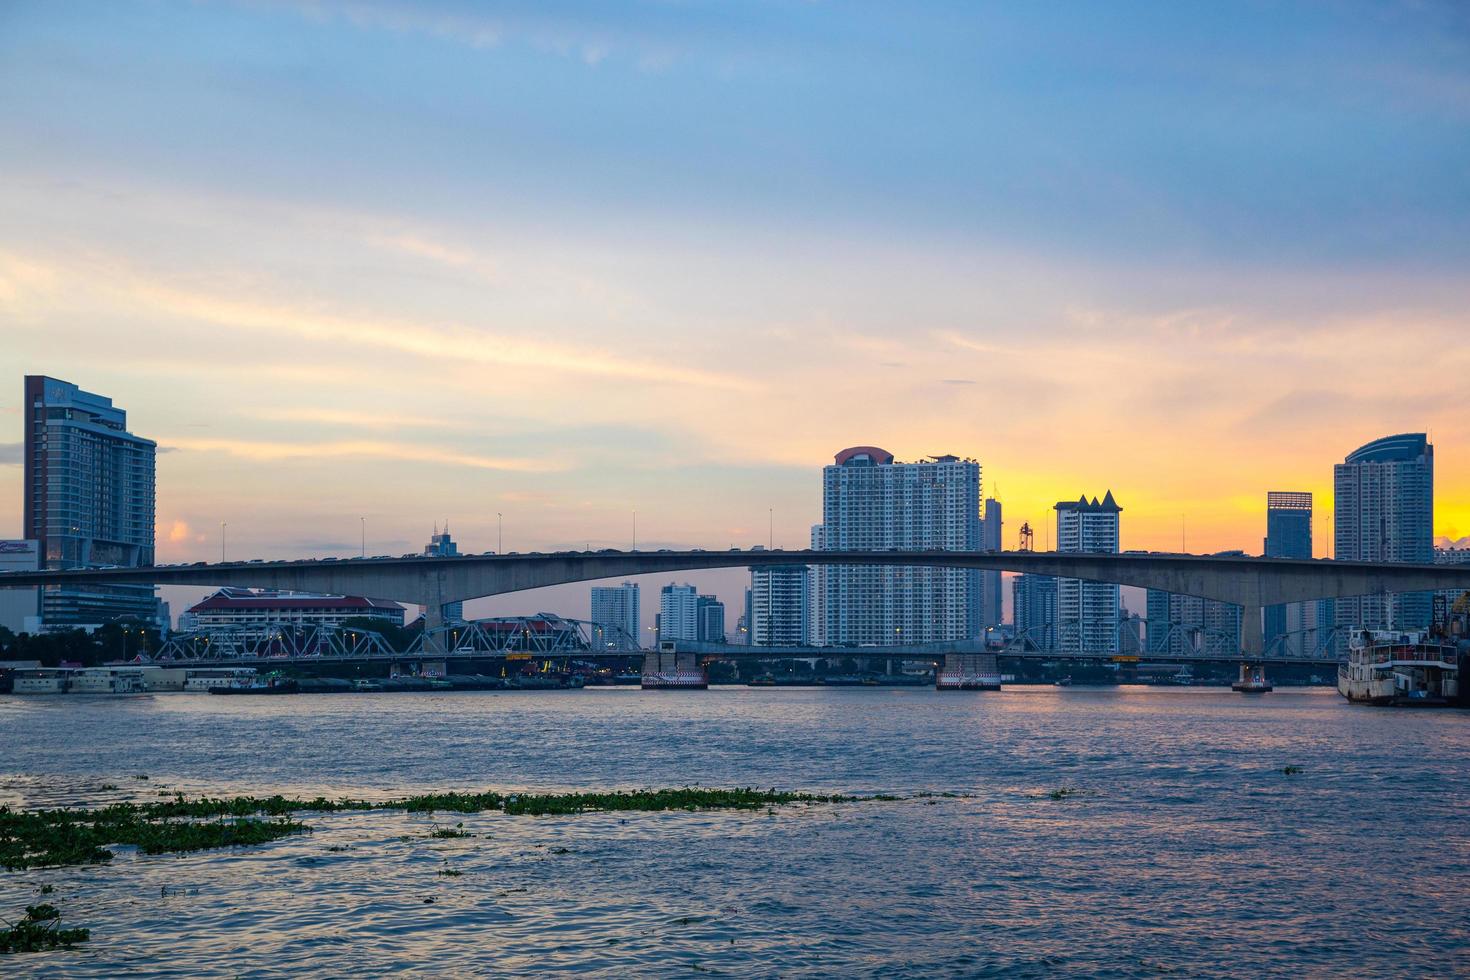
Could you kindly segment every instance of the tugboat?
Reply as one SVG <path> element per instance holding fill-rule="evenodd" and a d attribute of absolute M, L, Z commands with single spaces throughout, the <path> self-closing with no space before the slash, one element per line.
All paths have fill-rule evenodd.
<path fill-rule="evenodd" d="M 1251 694 L 1272 692 L 1273 687 L 1266 678 L 1263 665 L 1241 664 L 1239 678 L 1236 683 L 1232 684 L 1232 691 Z"/>
<path fill-rule="evenodd" d="M 1354 629 L 1349 633 L 1348 662 L 1338 668 L 1338 690 L 1349 702 L 1374 705 L 1424 707 L 1448 706 L 1455 703 L 1459 694 L 1458 674 L 1460 666 L 1455 644 L 1432 638 L 1424 632 Z"/>

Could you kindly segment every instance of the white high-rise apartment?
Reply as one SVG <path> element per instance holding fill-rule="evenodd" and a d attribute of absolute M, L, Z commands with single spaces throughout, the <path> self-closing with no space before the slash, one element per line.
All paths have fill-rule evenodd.
<path fill-rule="evenodd" d="M 822 550 L 864 550 L 931 549 L 973 551 L 982 547 L 980 510 L 981 464 L 948 454 L 911 463 L 895 462 L 894 455 L 876 447 L 862 446 L 843 450 L 823 472 Z M 827 566 L 821 571 L 825 644 L 885 645 L 934 642 L 975 637 L 981 632 L 981 573 L 977 570 L 897 566 Z"/>
<path fill-rule="evenodd" d="M 807 642 L 808 568 L 803 565 L 758 567 L 751 570 L 749 641 L 753 646 L 801 646 Z"/>
<path fill-rule="evenodd" d="M 636 649 L 641 646 L 640 619 L 640 588 L 636 582 L 625 582 L 617 586 L 594 586 L 591 590 L 591 605 L 592 641 L 600 649 Z"/>
<path fill-rule="evenodd" d="M 1061 652 L 1118 652 L 1120 588 L 1115 584 L 1093 582 L 1060 577 L 1057 581 L 1057 650 Z M 1095 497 L 1089 502 L 1084 495 L 1076 501 L 1063 501 L 1055 505 L 1057 516 L 1057 551 L 1067 553 L 1117 553 L 1119 549 L 1120 508 L 1109 490 L 1100 503 Z"/>
<path fill-rule="evenodd" d="M 661 589 L 658 635 L 660 640 L 674 640 L 695 641 L 700 638 L 700 599 L 696 587 L 688 584 L 678 585 L 670 583 Z"/>

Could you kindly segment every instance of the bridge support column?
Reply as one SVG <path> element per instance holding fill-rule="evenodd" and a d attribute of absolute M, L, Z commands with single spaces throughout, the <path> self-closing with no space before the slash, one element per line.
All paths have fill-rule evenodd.
<path fill-rule="evenodd" d="M 997 658 L 993 653 L 978 654 L 945 654 L 943 662 L 936 675 L 936 690 L 947 690 L 998 691 L 1002 687 Z"/>
<path fill-rule="evenodd" d="M 1247 605 L 1242 607 L 1240 640 L 1242 657 L 1247 660 L 1260 661 L 1264 656 L 1264 647 L 1262 613 L 1262 607 Z"/>
<path fill-rule="evenodd" d="M 707 670 L 699 663 L 699 654 L 690 652 L 678 652 L 675 642 L 661 641 L 657 648 L 645 652 L 641 686 L 645 689 L 676 689 L 703 690 L 708 688 Z"/>

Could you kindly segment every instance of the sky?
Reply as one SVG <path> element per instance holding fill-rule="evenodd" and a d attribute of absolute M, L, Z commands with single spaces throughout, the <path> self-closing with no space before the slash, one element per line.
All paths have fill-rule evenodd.
<path fill-rule="evenodd" d="M 1151 3 L 487 2 L 361 0 L 0 4 L 0 502 L 0 536 L 21 532 L 21 376 L 46 373 L 114 397 L 136 432 L 158 440 L 158 560 L 217 559 L 225 521 L 231 558 L 357 554 L 365 521 L 369 554 L 417 552 L 445 519 L 466 550 L 517 550 L 630 546 L 657 547 L 801 546 L 820 515 L 820 468 L 846 445 L 877 444 L 907 460 L 947 452 L 981 460 L 985 492 L 1004 501 L 1008 547 L 1025 520 L 1047 541 L 1055 501 L 1115 492 L 1125 548 L 1260 551 L 1268 489 L 1313 491 L 1318 555 L 1331 553 L 1331 465 L 1360 444 L 1391 432 L 1428 431 L 1437 448 L 1436 533 L 1453 540 L 1470 534 L 1470 7 L 1454 2 Z M 479 603 L 471 611 L 584 611 L 586 587 Z M 742 575 L 690 576 L 738 605 Z"/>

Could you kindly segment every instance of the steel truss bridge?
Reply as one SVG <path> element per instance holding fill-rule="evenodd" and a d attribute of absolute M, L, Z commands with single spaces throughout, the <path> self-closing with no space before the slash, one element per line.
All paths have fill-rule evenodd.
<path fill-rule="evenodd" d="M 641 655 L 636 639 L 617 627 L 541 613 L 531 616 L 499 618 L 447 624 L 417 635 L 405 650 L 395 650 L 380 633 L 366 629 L 279 623 L 203 629 L 173 634 L 147 662 L 186 665 L 230 665 L 361 662 L 418 659 L 470 660 L 507 657 L 548 658 L 628 657 Z"/>

